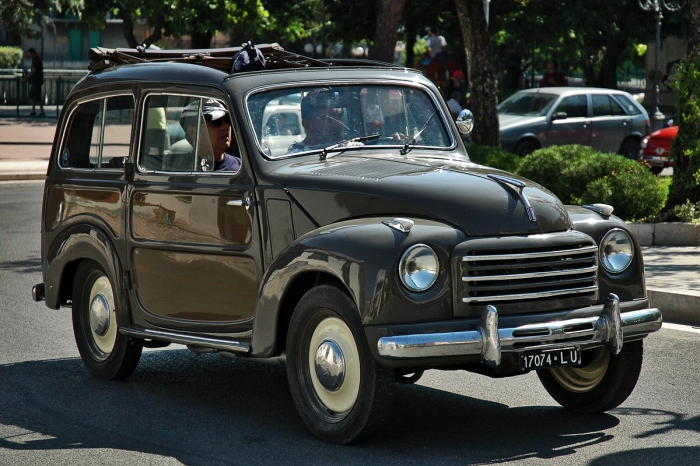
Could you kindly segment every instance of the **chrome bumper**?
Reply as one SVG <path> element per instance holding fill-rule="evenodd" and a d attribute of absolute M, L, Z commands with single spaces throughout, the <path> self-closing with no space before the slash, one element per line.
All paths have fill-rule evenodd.
<path fill-rule="evenodd" d="M 532 324 L 509 328 L 498 328 L 498 314 L 496 308 L 490 305 L 483 312 L 476 330 L 442 333 L 389 336 L 380 338 L 377 344 L 379 354 L 382 358 L 391 359 L 441 357 L 480 355 L 483 363 L 491 367 L 499 366 L 502 352 L 520 352 L 533 349 L 548 349 L 570 347 L 575 345 L 596 346 L 604 345 L 614 354 L 619 354 L 622 348 L 624 339 L 655 332 L 661 328 L 662 316 L 659 309 L 653 308 L 621 313 L 619 299 L 615 294 L 609 294 L 600 317 L 581 318 Z"/>

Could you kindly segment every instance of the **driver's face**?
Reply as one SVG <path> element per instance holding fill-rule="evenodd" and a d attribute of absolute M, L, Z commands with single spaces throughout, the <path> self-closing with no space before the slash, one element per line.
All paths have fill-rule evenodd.
<path fill-rule="evenodd" d="M 309 121 L 310 125 L 306 128 L 308 132 L 313 132 L 316 139 L 320 142 L 325 142 L 332 143 L 340 141 L 342 138 L 344 127 L 343 119 L 344 117 L 342 108 L 318 108 L 314 111 L 313 118 Z"/>

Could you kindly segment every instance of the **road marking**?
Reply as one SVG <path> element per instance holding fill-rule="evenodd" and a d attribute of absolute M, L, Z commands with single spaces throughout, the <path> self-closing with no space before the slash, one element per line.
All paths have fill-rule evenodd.
<path fill-rule="evenodd" d="M 700 333 L 700 327 L 685 325 L 669 323 L 664 322 L 662 325 L 662 328 L 672 330 L 682 331 L 694 333 Z"/>

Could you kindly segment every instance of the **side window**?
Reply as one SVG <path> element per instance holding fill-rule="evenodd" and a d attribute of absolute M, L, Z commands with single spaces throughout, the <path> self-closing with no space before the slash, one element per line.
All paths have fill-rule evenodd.
<path fill-rule="evenodd" d="M 610 97 L 613 115 L 616 116 L 623 116 L 627 115 L 627 114 L 617 101 L 614 98 Z"/>
<path fill-rule="evenodd" d="M 86 102 L 79 105 L 72 115 L 65 143 L 62 150 L 59 161 L 60 166 L 64 168 L 89 169 L 121 169 L 125 159 L 129 154 L 134 103 L 133 96 L 118 96 Z"/>
<path fill-rule="evenodd" d="M 628 96 L 623 94 L 615 94 L 614 97 L 630 115 L 636 115 L 641 114 L 641 112 Z"/>
<path fill-rule="evenodd" d="M 592 94 L 593 116 L 595 117 L 606 116 L 610 116 L 613 114 L 611 105 L 609 97 L 607 95 L 597 94 Z"/>
<path fill-rule="evenodd" d="M 132 122 L 134 114 L 134 100 L 132 96 L 118 96 L 106 98 L 104 117 L 104 128 L 102 146 L 101 162 L 100 168 L 123 168 L 126 157 L 128 159 L 131 140 L 132 126 Z"/>
<path fill-rule="evenodd" d="M 212 171 L 215 165 L 214 152 L 207 125 L 207 117 L 211 119 L 205 104 L 213 99 L 175 95 L 158 95 L 147 97 L 144 117 L 140 164 L 141 169 L 153 171 L 180 172 Z"/>
<path fill-rule="evenodd" d="M 557 108 L 556 112 L 564 112 L 567 114 L 567 118 L 586 117 L 588 116 L 587 107 L 587 100 L 586 95 L 576 95 L 567 97 L 561 102 Z"/>
<path fill-rule="evenodd" d="M 100 133 L 102 113 L 102 100 L 96 100 L 80 104 L 75 110 L 69 123 L 66 139 L 60 155 L 59 164 L 62 168 L 94 169 L 97 165 L 99 156 Z"/>

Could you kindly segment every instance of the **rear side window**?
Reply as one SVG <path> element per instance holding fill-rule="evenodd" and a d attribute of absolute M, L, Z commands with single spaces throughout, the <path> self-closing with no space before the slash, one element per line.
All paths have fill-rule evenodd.
<path fill-rule="evenodd" d="M 556 112 L 564 112 L 567 114 L 567 118 L 586 117 L 588 116 L 587 101 L 586 95 L 576 95 L 567 97 L 561 102 L 557 108 Z"/>
<path fill-rule="evenodd" d="M 118 170 L 123 169 L 124 161 L 129 157 L 134 109 L 134 100 L 132 95 L 124 95 L 95 100 L 79 104 L 73 113 L 69 122 L 66 140 L 60 155 L 59 164 L 62 168 Z"/>
<path fill-rule="evenodd" d="M 611 103 L 609 97 L 606 95 L 594 94 L 592 95 L 593 115 L 594 117 L 607 116 L 611 116 L 613 115 Z"/>
<path fill-rule="evenodd" d="M 638 108 L 627 95 L 621 94 L 615 94 L 614 97 L 630 115 L 637 115 L 642 113 Z"/>

